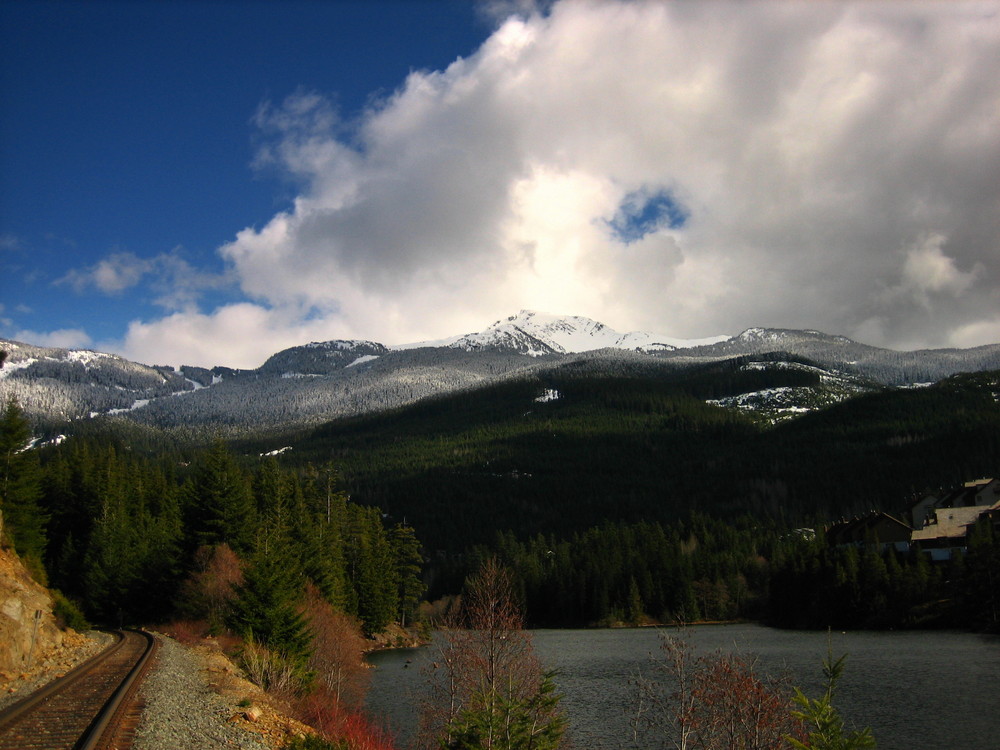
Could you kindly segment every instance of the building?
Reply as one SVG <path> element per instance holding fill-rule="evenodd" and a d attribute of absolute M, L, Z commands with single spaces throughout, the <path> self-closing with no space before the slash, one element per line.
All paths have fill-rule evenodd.
<path fill-rule="evenodd" d="M 850 520 L 842 521 L 827 528 L 826 537 L 828 545 L 833 546 L 853 545 L 860 547 L 876 543 L 882 551 L 891 544 L 897 551 L 904 552 L 909 550 L 912 530 L 910 526 L 893 516 L 884 512 L 873 511 L 868 514 Z"/>

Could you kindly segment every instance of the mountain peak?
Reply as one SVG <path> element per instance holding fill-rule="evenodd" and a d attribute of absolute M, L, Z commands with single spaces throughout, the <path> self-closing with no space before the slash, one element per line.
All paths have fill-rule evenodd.
<path fill-rule="evenodd" d="M 583 316 L 557 315 L 531 310 L 523 309 L 516 314 L 495 322 L 482 331 L 465 335 L 446 344 L 469 351 L 488 349 L 515 351 L 532 356 L 555 354 L 580 353 L 608 348 L 648 352 L 663 351 L 715 343 L 729 339 L 728 335 L 696 340 L 686 340 L 645 332 L 621 333 L 600 322 Z"/>

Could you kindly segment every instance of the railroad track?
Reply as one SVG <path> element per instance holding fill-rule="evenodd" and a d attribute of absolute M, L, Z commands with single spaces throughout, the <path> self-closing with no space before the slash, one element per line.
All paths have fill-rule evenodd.
<path fill-rule="evenodd" d="M 140 713 L 134 699 L 144 673 L 149 667 L 157 643 L 150 634 L 134 631 L 117 631 L 118 641 L 107 649 L 26 698 L 0 711 L 0 750 L 117 750 L 128 746 Z"/>

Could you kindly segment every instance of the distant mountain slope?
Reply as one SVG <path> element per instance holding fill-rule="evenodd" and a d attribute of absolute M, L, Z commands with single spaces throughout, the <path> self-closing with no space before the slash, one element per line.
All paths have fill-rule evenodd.
<path fill-rule="evenodd" d="M 343 369 L 370 361 L 385 354 L 389 351 L 384 345 L 368 341 L 336 341 L 316 342 L 283 350 L 271 356 L 256 372 L 262 375 L 279 375 L 285 377 L 327 375 Z"/>
<path fill-rule="evenodd" d="M 351 361 L 331 368 L 324 373 L 309 372 L 310 362 L 281 354 L 257 371 L 234 371 L 221 377 L 211 386 L 183 398 L 157 400 L 121 417 L 150 426 L 220 429 L 243 432 L 319 423 L 333 419 L 396 408 L 430 396 L 484 386 L 542 366 L 545 362 L 513 354 L 494 352 L 472 353 L 449 349 L 422 349 L 386 353 L 382 355 L 360 354 L 367 349 L 360 347 L 342 359 Z"/>
<path fill-rule="evenodd" d="M 1000 369 L 1000 343 L 968 349 L 947 349 L 901 352 L 862 344 L 842 336 L 834 336 L 818 332 L 782 329 L 751 328 L 732 338 L 705 346 L 681 349 L 667 353 L 661 356 L 684 360 L 691 359 L 719 358 L 779 351 L 794 353 L 812 360 L 826 367 L 854 372 L 887 385 L 904 385 L 935 382 L 956 373 Z"/>
<path fill-rule="evenodd" d="M 806 358 L 794 367 L 815 367 L 825 372 L 806 387 L 781 386 L 782 390 L 753 389 L 707 397 L 724 406 L 757 412 L 774 421 L 837 402 L 869 387 L 864 381 L 892 385 L 934 382 L 955 373 L 1000 369 L 1000 344 L 973 349 L 896 352 L 813 331 L 751 328 L 732 338 L 716 337 L 693 341 L 641 332 L 620 333 L 588 318 L 523 311 L 476 333 L 453 337 L 437 344 L 388 347 L 373 341 L 327 341 L 293 347 L 273 354 L 257 370 L 148 366 L 98 352 L 35 347 L 21 342 L 0 341 L 8 356 L 0 372 L 0 397 L 16 396 L 33 422 L 46 427 L 99 414 L 159 427 L 243 431 L 290 427 L 399 407 L 432 396 L 475 388 L 563 364 L 609 373 L 633 372 L 645 366 L 676 369 L 746 357 L 790 361 Z"/>
<path fill-rule="evenodd" d="M 27 413 L 37 421 L 66 421 L 87 417 L 95 413 L 103 414 L 130 409 L 138 402 L 146 402 L 172 394 L 192 391 L 200 386 L 171 368 L 145 365 L 129 361 L 116 355 L 90 351 L 38 347 L 18 342 L 0 340 L 0 350 L 7 351 L 7 357 L 0 369 L 0 397 L 17 397 Z"/>

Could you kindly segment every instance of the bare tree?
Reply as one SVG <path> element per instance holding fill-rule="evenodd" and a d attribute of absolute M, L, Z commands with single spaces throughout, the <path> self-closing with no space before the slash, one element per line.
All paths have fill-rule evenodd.
<path fill-rule="evenodd" d="M 357 619 L 332 607 L 313 584 L 307 584 L 303 611 L 307 625 L 312 635 L 312 650 L 307 664 L 308 668 L 316 674 L 316 678 L 335 699 L 338 704 L 353 709 L 359 708 L 363 703 L 370 681 L 370 672 L 364 661 L 365 640 L 361 632 L 361 624 Z"/>
<path fill-rule="evenodd" d="M 664 634 L 662 638 L 660 655 L 654 662 L 652 673 L 636 680 L 637 700 L 633 723 L 635 745 L 643 747 L 668 747 L 677 750 L 766 750 L 786 746 L 788 737 L 803 737 L 803 723 L 793 715 L 791 689 L 787 681 L 760 673 L 753 657 L 737 654 L 714 653 L 697 657 L 684 640 Z"/>
<path fill-rule="evenodd" d="M 194 570 L 181 586 L 180 596 L 181 606 L 189 615 L 207 620 L 210 628 L 214 630 L 222 628 L 226 607 L 234 595 L 234 588 L 243 582 L 243 563 L 233 550 L 225 543 L 215 545 L 206 545 L 199 547 L 194 556 Z"/>
<path fill-rule="evenodd" d="M 530 636 L 523 628 L 523 618 L 514 598 L 509 574 L 494 560 L 488 560 L 469 583 L 463 599 L 462 622 L 442 633 L 438 656 L 431 666 L 430 694 L 425 703 L 421 721 L 421 747 L 504 750 L 543 750 L 559 747 L 566 726 L 550 676 L 545 673 L 533 649 Z"/>

